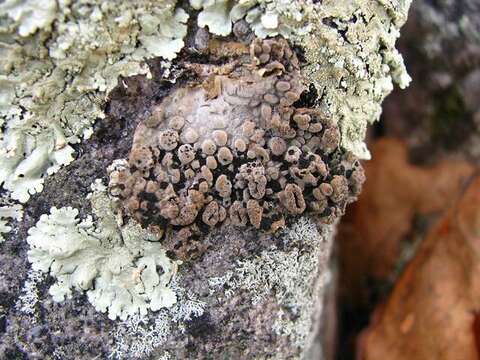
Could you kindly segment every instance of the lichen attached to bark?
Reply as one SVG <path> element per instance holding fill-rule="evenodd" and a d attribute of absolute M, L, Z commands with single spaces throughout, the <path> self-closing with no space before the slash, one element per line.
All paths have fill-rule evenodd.
<path fill-rule="evenodd" d="M 402 87 L 409 81 L 394 44 L 410 1 L 325 0 L 319 3 L 298 0 L 194 1 L 178 4 L 173 0 L 129 2 L 90 0 L 56 1 L 7 0 L 0 4 L 0 25 L 3 35 L 0 44 L 0 183 L 11 198 L 23 202 L 43 188 L 44 178 L 74 160 L 73 144 L 91 136 L 93 121 L 104 116 L 108 93 L 120 83 L 125 91 L 136 92 L 123 77 L 150 74 L 144 60 L 156 57 L 171 59 L 187 44 L 180 60 L 170 66 L 172 83 L 159 92 L 157 106 L 141 105 L 134 121 L 139 121 L 129 158 L 114 162 L 110 168 L 109 193 L 118 198 L 126 213 L 117 213 L 103 188 L 96 186 L 91 199 L 96 218 L 81 216 L 65 202 L 43 215 L 29 233 L 29 258 L 35 268 L 52 275 L 55 282 L 51 290 L 56 301 L 70 296 L 74 289 L 87 292 L 90 303 L 113 318 L 124 318 L 150 310 L 181 309 L 186 305 L 173 288 L 172 281 L 177 262 L 166 256 L 165 246 L 183 259 L 204 255 L 189 263 L 182 275 L 188 290 L 202 295 L 202 303 L 193 312 L 179 310 L 185 317 L 181 328 L 172 328 L 172 338 L 159 340 L 171 354 L 232 354 L 261 356 L 285 348 L 285 354 L 299 354 L 310 329 L 315 278 L 320 270 L 318 248 L 329 249 L 333 225 L 323 225 L 313 240 L 300 230 L 295 233 L 303 239 L 285 244 L 276 229 L 293 226 L 306 211 L 317 215 L 326 223 L 332 223 L 357 194 L 364 179 L 357 157 L 369 157 L 363 141 L 366 124 L 378 118 L 381 102 L 396 80 Z M 208 294 L 207 278 L 223 276 L 222 269 L 244 277 L 236 283 L 239 297 L 222 296 L 223 289 L 212 289 L 222 302 Z M 217 339 L 197 339 L 198 349 L 187 349 L 177 345 L 201 334 L 213 321 Z M 264 336 L 254 344 L 241 338 L 239 328 Z M 202 312 L 206 303 L 203 318 L 190 322 L 185 318 Z M 231 314 L 239 303 L 249 304 L 233 318 Z M 68 353 L 68 346 L 57 349 L 57 354 Z M 96 139 L 92 147 L 102 147 L 102 140 Z M 217 231 L 218 239 L 203 236 Z M 255 300 L 265 301 L 268 313 Z M 125 134 L 114 129 L 116 140 Z M 217 324 L 236 324 L 222 328 Z"/>
<path fill-rule="evenodd" d="M 406 20 L 411 0 L 384 0 L 380 1 L 358 0 L 339 1 L 335 0 L 325 0 L 317 7 L 315 12 L 311 13 L 312 32 L 313 36 L 305 37 L 302 42 L 308 66 L 303 71 L 311 79 L 317 90 L 323 106 L 328 109 L 339 126 L 342 134 L 342 147 L 362 158 L 369 158 L 370 154 L 364 142 L 367 126 L 379 119 L 381 112 L 381 102 L 393 89 L 394 81 L 402 88 L 407 87 L 411 79 L 407 73 L 401 56 L 395 48 L 395 42 L 400 34 L 399 30 Z"/>
<path fill-rule="evenodd" d="M 78 210 L 68 207 L 59 209 L 52 208 L 49 215 L 43 214 L 35 227 L 30 228 L 27 240 L 31 247 L 27 255 L 34 270 L 50 273 L 56 280 L 49 291 L 55 301 L 61 301 L 72 296 L 72 289 L 87 291 L 88 298 L 98 311 L 107 312 L 110 319 L 123 318 L 136 314 L 146 315 L 148 308 L 154 311 L 171 306 L 176 303 L 176 296 L 169 284 L 177 270 L 177 263 L 167 257 L 165 251 L 155 236 L 142 229 L 139 225 L 129 223 L 121 227 L 117 223 L 110 202 L 106 193 L 106 188 L 97 183 L 91 196 L 95 216 L 99 218 L 98 224 L 94 224 L 92 216 L 81 221 L 77 218 Z"/>
<path fill-rule="evenodd" d="M 251 225 L 255 228 L 273 232 L 284 226 L 287 216 L 293 217 L 307 212 L 315 214 L 325 223 L 331 223 L 343 213 L 347 204 L 353 201 L 359 193 L 364 179 L 363 170 L 357 158 L 339 147 L 341 137 L 339 129 L 331 117 L 320 109 L 302 103 L 302 96 L 309 81 L 301 75 L 299 60 L 283 37 L 266 40 L 255 39 L 250 46 L 250 56 L 240 56 L 221 66 L 206 65 L 195 63 L 185 64 L 186 68 L 195 71 L 197 77 L 185 86 L 178 87 L 156 107 L 151 115 L 137 127 L 128 161 L 118 159 L 110 169 L 110 194 L 119 199 L 124 209 L 139 222 L 163 235 L 167 230 L 176 229 L 173 242 L 167 241 L 168 247 L 184 260 L 197 256 L 204 250 L 200 237 L 214 227 L 225 223 L 240 226 Z"/>
<path fill-rule="evenodd" d="M 31 195 L 42 190 L 45 176 L 50 175 L 74 159 L 74 151 L 71 145 L 91 136 L 91 126 L 96 119 L 104 117 L 104 106 L 108 92 L 116 86 L 119 77 L 140 74 L 150 74 L 144 60 L 159 56 L 171 60 L 183 46 L 183 38 L 186 34 L 188 16 L 183 9 L 175 7 L 176 0 L 129 2 L 95 0 L 66 2 L 25 0 L 19 1 L 9 0 L 0 4 L 0 27 L 3 34 L 0 43 L 0 185 L 10 192 L 13 199 L 26 202 Z"/>
<path fill-rule="evenodd" d="M 17 221 L 21 219 L 23 215 L 22 207 L 17 204 L 13 204 L 15 205 L 10 205 L 0 206 L 0 244 L 5 240 L 3 234 L 9 233 L 13 227 L 8 224 L 13 220 L 17 220 Z"/>

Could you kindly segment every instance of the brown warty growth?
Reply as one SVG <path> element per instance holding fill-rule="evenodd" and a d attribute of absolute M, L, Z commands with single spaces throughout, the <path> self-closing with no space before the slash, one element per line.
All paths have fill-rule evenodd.
<path fill-rule="evenodd" d="M 187 259 L 198 255 L 202 250 L 201 236 L 211 228 L 226 222 L 240 227 L 250 225 L 265 231 L 274 231 L 284 226 L 286 217 L 299 215 L 305 212 L 315 214 L 325 222 L 330 223 L 344 212 L 345 206 L 359 194 L 364 178 L 363 170 L 356 157 L 339 149 L 340 133 L 338 127 L 327 114 L 317 107 L 302 107 L 302 93 L 306 93 L 308 81 L 300 74 L 298 58 L 284 39 L 256 40 L 251 43 L 250 56 L 240 56 L 227 66 L 195 64 L 199 81 L 173 90 L 152 112 L 151 116 L 137 127 L 128 161 L 117 161 L 110 169 L 110 193 L 121 201 L 125 209 L 141 223 L 163 233 L 171 229 L 174 234 L 166 245 L 180 258 Z"/>

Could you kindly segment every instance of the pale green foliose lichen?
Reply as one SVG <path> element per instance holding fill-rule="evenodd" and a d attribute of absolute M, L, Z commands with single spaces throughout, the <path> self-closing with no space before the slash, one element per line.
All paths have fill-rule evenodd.
<path fill-rule="evenodd" d="M 307 8 L 311 8 L 312 4 L 307 1 L 299 0 L 295 1 L 287 0 L 239 0 L 235 1 L 225 0 L 190 0 L 190 5 L 194 8 L 201 11 L 198 16 L 198 24 L 201 28 L 207 26 L 210 32 L 217 35 L 226 36 L 230 34 L 232 30 L 232 24 L 241 19 L 245 19 L 257 36 L 261 38 L 272 36 L 281 35 L 288 38 L 308 33 L 309 27 L 308 22 L 304 14 Z"/>
<path fill-rule="evenodd" d="M 239 0 L 235 1 L 219 0 L 189 0 L 193 8 L 200 10 L 197 23 L 201 27 L 208 27 L 209 31 L 215 34 L 225 36 L 232 32 L 232 24 L 244 18 L 257 36 L 263 38 L 280 34 L 305 49 L 307 64 L 303 71 L 312 80 L 322 100 L 322 104 L 338 123 L 342 133 L 342 146 L 362 158 L 369 158 L 370 154 L 364 142 L 367 126 L 380 118 L 382 101 L 393 89 L 394 81 L 402 88 L 407 87 L 411 79 L 407 73 L 401 56 L 395 48 L 395 42 L 399 35 L 399 29 L 406 20 L 411 0 L 348 0 L 344 1 L 326 0 L 318 4 L 304 0 Z"/>
<path fill-rule="evenodd" d="M 25 203 L 31 195 L 42 190 L 44 178 L 74 160 L 74 151 L 71 145 L 90 135 L 93 122 L 98 118 L 104 117 L 103 108 L 108 92 L 116 86 L 118 77 L 150 73 L 144 60 L 159 56 L 169 60 L 173 59 L 183 46 L 183 39 L 186 34 L 188 16 L 183 9 L 176 7 L 176 0 L 146 0 L 137 2 L 92 0 L 58 1 L 8 0 L 0 4 L 0 30 L 2 34 L 0 41 L 0 185 L 11 193 L 11 198 Z"/>
<path fill-rule="evenodd" d="M 395 43 L 400 34 L 399 30 L 406 20 L 411 0 L 384 0 L 380 1 L 356 0 L 337 1 L 333 0 L 326 0 L 309 15 L 312 26 L 312 32 L 316 36 L 304 37 L 302 42 L 308 64 L 304 71 L 308 77 L 312 79 L 324 106 L 339 124 L 342 134 L 342 146 L 362 158 L 369 158 L 370 154 L 364 142 L 367 125 L 379 119 L 381 112 L 381 102 L 393 89 L 393 83 L 396 82 L 401 88 L 405 88 L 411 80 L 407 73 L 401 56 L 395 48 Z"/>
<path fill-rule="evenodd" d="M 0 183 L 17 201 L 26 202 L 31 195 L 42 190 L 45 176 L 74 160 L 72 145 L 91 135 L 91 126 L 95 119 L 105 117 L 102 109 L 108 93 L 117 83 L 118 77 L 150 73 L 143 60 L 159 56 L 171 61 L 182 48 L 187 30 L 188 14 L 172 0 L 127 2 L 93 0 L 57 1 L 8 0 L 0 4 L 0 29 L 3 34 L 0 43 Z M 291 1 L 283 0 L 190 0 L 190 5 L 199 11 L 198 24 L 216 35 L 231 34 L 234 22 L 244 18 L 258 37 L 282 35 L 304 46 L 308 65 L 304 70 L 313 80 L 327 109 L 331 112 L 341 127 L 343 147 L 366 159 L 370 155 L 363 141 L 367 124 L 379 119 L 382 99 L 391 91 L 395 80 L 402 88 L 410 82 L 401 58 L 393 46 L 405 19 L 411 0 L 385 0 L 374 2 L 365 0 L 327 1 L 317 4 L 304 0 Z"/>
<path fill-rule="evenodd" d="M 27 36 L 32 34 L 39 29 L 48 27 L 54 20 L 57 6 L 57 2 L 54 0 L 44 0 L 40 1 L 34 0 L 7 0 L 0 4 L 0 13 L 6 13 L 14 21 L 18 24 L 18 33 L 22 36 Z"/>
<path fill-rule="evenodd" d="M 55 301 L 61 301 L 72 296 L 72 290 L 86 291 L 89 300 L 97 310 L 103 312 L 108 311 L 109 318 L 114 319 L 118 317 L 124 319 L 133 314 L 145 315 L 149 309 L 153 311 L 173 306 L 177 300 L 176 295 L 169 285 L 177 270 L 178 263 L 168 258 L 157 237 L 132 222 L 119 227 L 105 187 L 97 181 L 92 187 L 93 191 L 90 197 L 94 214 L 99 221 L 94 221 L 91 215 L 82 220 L 78 219 L 78 210 L 68 207 L 58 209 L 53 207 L 49 214 L 43 214 L 35 226 L 29 229 L 27 240 L 31 247 L 27 256 L 32 265 L 32 269 L 36 271 L 49 272 L 56 280 L 49 291 Z"/>
<path fill-rule="evenodd" d="M 117 359 L 144 359 L 149 357 L 153 351 L 165 343 L 174 329 L 182 332 L 186 332 L 186 323 L 202 315 L 205 309 L 206 304 L 199 300 L 195 294 L 179 286 L 175 279 L 171 283 L 171 288 L 175 291 L 178 300 L 172 307 L 168 308 L 162 309 L 153 316 L 147 316 L 135 315 L 130 317 L 126 320 L 116 324 L 116 328 L 113 333 L 114 346 L 108 358 Z M 164 356 L 168 356 L 168 352 L 164 352 Z"/>
<path fill-rule="evenodd" d="M 0 206 L 0 244 L 5 240 L 3 234 L 9 233 L 12 229 L 12 226 L 8 225 L 11 220 L 21 220 L 23 214 L 22 207 L 17 204 L 12 205 Z"/>

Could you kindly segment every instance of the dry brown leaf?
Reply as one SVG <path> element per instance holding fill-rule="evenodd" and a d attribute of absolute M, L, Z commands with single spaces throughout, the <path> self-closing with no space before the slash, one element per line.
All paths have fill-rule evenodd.
<path fill-rule="evenodd" d="M 357 359 L 362 360 L 430 360 L 477 360 L 480 356 L 480 280 L 480 176 L 477 176 L 457 203 L 430 233 L 421 245 L 415 257 L 402 275 L 386 305 L 376 311 L 371 325 L 360 337 Z"/>
<path fill-rule="evenodd" d="M 385 138 L 375 142 L 372 148 L 373 160 L 364 164 L 367 180 L 358 201 L 349 208 L 340 228 L 338 239 L 340 251 L 341 294 L 344 300 L 362 306 L 369 302 L 368 283 L 369 279 L 384 280 L 391 280 L 399 255 L 402 241 L 411 230 L 413 220 L 416 214 L 428 214 L 445 211 L 451 205 L 474 170 L 468 163 L 460 161 L 444 161 L 430 168 L 416 166 L 409 163 L 406 146 L 398 140 Z"/>

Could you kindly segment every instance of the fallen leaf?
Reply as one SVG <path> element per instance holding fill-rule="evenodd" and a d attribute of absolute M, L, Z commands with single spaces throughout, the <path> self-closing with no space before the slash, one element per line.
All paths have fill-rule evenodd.
<path fill-rule="evenodd" d="M 430 232 L 419 248 L 414 258 L 406 268 L 385 305 L 377 309 L 373 317 L 372 324 L 360 336 L 357 356 L 357 360 L 430 360 L 477 360 L 480 356 L 479 340 L 480 336 L 480 249 L 480 176 L 476 176 L 459 200 Z"/>
<path fill-rule="evenodd" d="M 466 181 L 474 172 L 473 166 L 463 161 L 443 161 L 431 167 L 425 167 L 409 164 L 406 145 L 400 141 L 390 138 L 382 138 L 372 145 L 373 160 L 364 164 L 367 180 L 358 201 L 349 207 L 340 227 L 337 241 L 339 245 L 340 289 L 341 302 L 364 306 L 368 305 L 371 300 L 370 286 L 372 281 L 392 281 L 399 258 L 402 242 L 411 230 L 413 221 L 416 215 L 424 215 L 442 212 L 450 206 L 458 196 Z"/>

